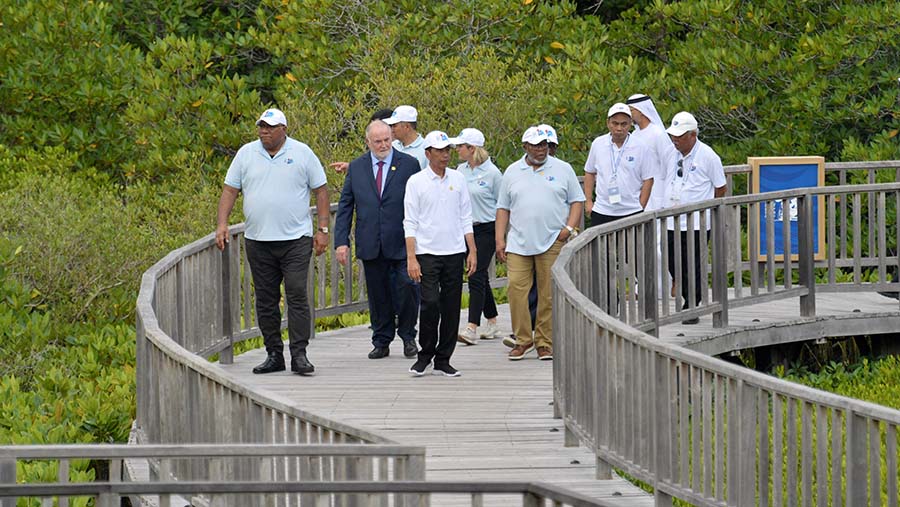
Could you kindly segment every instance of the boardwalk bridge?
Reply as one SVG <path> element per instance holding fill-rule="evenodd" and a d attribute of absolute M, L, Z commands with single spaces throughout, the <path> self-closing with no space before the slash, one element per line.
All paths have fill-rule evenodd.
<path fill-rule="evenodd" d="M 232 227 L 230 247 L 220 254 L 211 235 L 170 253 L 144 274 L 137 309 L 137 415 L 131 447 L 0 448 L 0 495 L 48 497 L 79 494 L 97 497 L 98 505 L 117 505 L 120 497 L 167 505 L 546 505 L 671 505 L 676 498 L 695 505 L 898 505 L 898 411 L 796 385 L 714 357 L 759 346 L 837 337 L 894 333 L 900 326 L 899 303 L 876 292 L 900 290 L 890 275 L 900 263 L 895 245 L 900 226 L 900 182 L 900 170 L 900 161 L 826 164 L 837 185 L 754 195 L 731 195 L 745 186 L 748 166 L 728 166 L 729 197 L 648 213 L 587 231 L 567 245 L 553 269 L 555 361 L 507 362 L 503 346 L 493 342 L 456 349 L 462 379 L 409 378 L 407 359 L 365 360 L 369 334 L 364 325 L 318 334 L 309 351 L 321 374 L 311 378 L 281 375 L 251 376 L 248 371 L 264 354 L 258 349 L 237 354 L 242 342 L 258 336 L 240 225 Z M 653 283 L 669 255 L 679 264 L 681 250 L 656 252 L 657 237 L 668 218 L 700 212 L 701 247 L 687 247 L 688 258 L 700 257 L 702 284 L 694 286 L 692 273 L 676 272 L 675 284 L 689 283 L 690 300 L 699 293 L 701 302 L 682 311 L 681 294 L 671 295 Z M 317 317 L 332 317 L 366 309 L 365 292 L 359 266 L 340 267 L 329 253 L 316 260 L 309 282 Z M 2 485 L 14 481 L 17 459 L 59 459 L 61 484 L 68 482 L 67 462 L 81 457 L 109 461 L 110 481 L 97 485 Z M 796 203 L 799 237 L 775 237 L 775 207 Z M 825 251 L 814 257 L 813 226 L 824 219 Z M 775 243 L 798 243 L 799 256 L 775 257 Z M 622 478 L 624 473 L 653 489 L 647 494 Z M 701 324 L 684 327 L 682 320 L 699 316 Z"/>

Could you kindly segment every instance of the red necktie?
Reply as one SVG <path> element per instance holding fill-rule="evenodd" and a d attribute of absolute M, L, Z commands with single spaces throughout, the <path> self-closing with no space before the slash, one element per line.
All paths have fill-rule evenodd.
<path fill-rule="evenodd" d="M 376 179 L 376 189 L 380 199 L 382 192 L 382 177 L 383 171 L 384 161 L 377 161 L 378 169 L 375 179 Z"/>

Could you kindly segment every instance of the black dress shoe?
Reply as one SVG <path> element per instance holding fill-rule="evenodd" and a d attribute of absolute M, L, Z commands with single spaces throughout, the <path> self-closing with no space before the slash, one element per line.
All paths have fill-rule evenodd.
<path fill-rule="evenodd" d="M 309 361 L 305 354 L 302 354 L 292 358 L 291 363 L 291 371 L 300 375 L 311 375 L 315 373 L 315 368 Z"/>
<path fill-rule="evenodd" d="M 404 342 L 403 351 L 406 358 L 412 358 L 417 356 L 418 350 L 414 340 L 409 340 Z"/>
<path fill-rule="evenodd" d="M 368 359 L 380 359 L 389 356 L 390 352 L 389 347 L 376 347 L 368 354 Z"/>
<path fill-rule="evenodd" d="M 264 362 L 253 368 L 252 372 L 255 374 L 265 374 L 275 372 L 283 371 L 286 369 L 284 359 L 281 354 L 269 354 Z"/>

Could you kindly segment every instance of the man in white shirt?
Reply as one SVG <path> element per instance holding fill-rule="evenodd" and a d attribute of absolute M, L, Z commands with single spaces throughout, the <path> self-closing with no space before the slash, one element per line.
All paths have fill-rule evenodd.
<path fill-rule="evenodd" d="M 719 156 L 706 144 L 698 140 L 698 124 L 693 115 L 684 111 L 675 115 L 667 131 L 676 149 L 667 159 L 668 174 L 666 182 L 666 195 L 667 207 L 671 207 L 689 204 L 724 196 L 726 189 L 724 169 Z M 670 275 L 677 285 L 680 277 L 680 290 L 684 303 L 682 309 L 693 308 L 700 303 L 706 286 L 705 281 L 701 279 L 700 260 L 700 248 L 699 213 L 693 213 L 691 232 L 689 237 L 687 215 L 682 215 L 679 220 L 681 262 L 680 276 L 676 276 L 675 252 L 675 224 L 672 218 L 667 219 L 668 266 Z M 689 240 L 693 241 L 693 256 L 692 263 L 687 257 Z M 699 318 L 684 319 L 683 324 L 698 324 Z M 702 232 L 708 236 L 710 223 L 707 219 L 707 230 Z M 692 278 L 694 287 L 689 286 Z"/>
<path fill-rule="evenodd" d="M 404 201 L 404 230 L 406 242 L 408 274 L 413 281 L 420 283 L 421 291 L 419 345 L 418 359 L 408 371 L 414 376 L 422 376 L 433 360 L 433 374 L 453 377 L 459 376 L 460 372 L 450 365 L 450 359 L 455 349 L 459 322 L 462 290 L 463 266 L 467 268 L 468 276 L 476 270 L 477 254 L 474 239 L 471 206 L 465 176 L 457 171 L 447 169 L 450 160 L 451 142 L 445 132 L 431 131 L 424 140 L 428 167 L 408 179 Z"/>
<path fill-rule="evenodd" d="M 624 103 L 615 103 L 608 111 L 607 126 L 610 132 L 593 140 L 584 169 L 585 173 L 583 187 L 586 198 L 586 205 L 591 211 L 591 227 L 607 223 L 642 212 L 646 206 L 654 183 L 651 161 L 653 156 L 645 145 L 635 139 L 629 134 L 632 124 L 631 110 Z M 593 201 L 595 190 L 597 199 Z"/>
<path fill-rule="evenodd" d="M 419 161 L 423 170 L 428 164 L 428 160 L 425 155 L 425 145 L 423 137 L 417 131 L 417 110 L 413 106 L 407 105 L 401 105 L 394 110 L 391 116 L 383 120 L 386 123 L 391 126 L 392 135 L 394 139 L 393 146 L 396 150 L 414 157 Z"/>

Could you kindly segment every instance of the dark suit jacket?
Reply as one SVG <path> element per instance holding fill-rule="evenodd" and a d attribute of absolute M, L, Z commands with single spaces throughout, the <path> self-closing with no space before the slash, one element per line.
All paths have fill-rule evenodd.
<path fill-rule="evenodd" d="M 350 163 L 339 202 L 334 231 L 334 247 L 349 245 L 349 236 L 354 210 L 356 215 L 355 237 L 356 257 L 362 260 L 371 260 L 382 256 L 389 259 L 401 260 L 406 258 L 405 236 L 403 228 L 405 188 L 408 178 L 421 170 L 419 163 L 414 157 L 401 153 L 395 149 L 390 167 L 385 166 L 384 170 L 388 171 L 381 198 L 377 194 L 370 151 L 365 153 Z"/>

